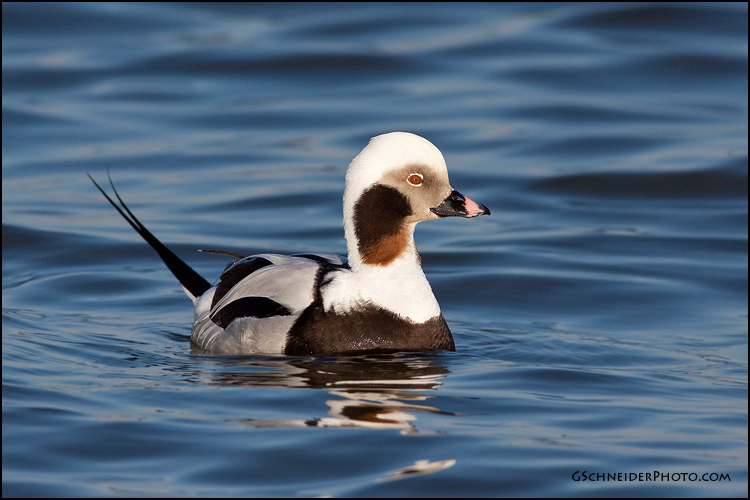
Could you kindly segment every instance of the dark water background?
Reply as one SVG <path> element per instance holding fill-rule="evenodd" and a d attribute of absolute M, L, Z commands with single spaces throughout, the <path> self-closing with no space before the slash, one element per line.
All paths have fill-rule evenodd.
<path fill-rule="evenodd" d="M 368 5 L 80 4 L 2 4 L 3 496 L 142 496 L 747 496 L 748 13 L 746 4 L 381 4 Z M 84 174 L 104 181 L 109 168 L 121 194 L 152 231 L 209 280 L 218 276 L 226 260 L 194 252 L 201 247 L 253 252 L 346 252 L 340 219 L 346 165 L 371 136 L 397 129 L 423 135 L 444 151 L 454 187 L 493 209 L 491 218 L 424 222 L 416 232 L 424 267 L 456 340 L 457 352 L 376 357 L 304 358 L 205 355 L 189 346 L 192 306 L 161 261 L 106 203 Z M 574 472 L 619 474 L 619 480 L 575 481 Z"/>

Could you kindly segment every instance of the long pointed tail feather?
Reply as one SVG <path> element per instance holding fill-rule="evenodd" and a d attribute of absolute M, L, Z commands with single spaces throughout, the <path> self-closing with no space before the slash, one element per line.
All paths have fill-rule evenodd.
<path fill-rule="evenodd" d="M 155 249 L 168 268 L 175 276 L 186 291 L 193 299 L 202 295 L 211 287 L 211 284 L 190 267 L 157 239 L 135 216 L 129 209 L 120 197 L 114 186 L 111 177 L 108 172 L 109 181 L 115 195 L 122 207 L 118 206 L 96 182 L 88 173 L 87 175 L 94 184 L 110 203 L 120 214 L 151 247 Z"/>

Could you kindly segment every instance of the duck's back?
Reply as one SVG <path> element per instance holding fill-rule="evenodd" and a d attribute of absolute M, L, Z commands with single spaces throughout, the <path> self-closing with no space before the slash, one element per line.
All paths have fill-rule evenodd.
<path fill-rule="evenodd" d="M 228 265 L 219 279 L 218 283 L 195 301 L 195 320 L 192 330 L 191 342 L 202 348 L 217 353 L 283 353 L 288 333 L 302 313 L 314 300 L 318 271 L 322 268 L 341 267 L 345 265 L 339 257 L 332 255 L 316 255 L 312 254 L 289 256 L 270 254 L 261 254 L 240 259 Z"/>

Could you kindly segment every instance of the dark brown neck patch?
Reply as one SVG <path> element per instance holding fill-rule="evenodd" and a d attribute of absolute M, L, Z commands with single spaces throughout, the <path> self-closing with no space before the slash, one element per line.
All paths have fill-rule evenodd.
<path fill-rule="evenodd" d="M 408 231 L 404 224 L 405 219 L 412 214 L 411 207 L 406 197 L 393 187 L 377 184 L 363 192 L 354 207 L 354 225 L 359 253 L 365 264 L 385 266 L 397 258 L 407 247 L 409 238 Z"/>

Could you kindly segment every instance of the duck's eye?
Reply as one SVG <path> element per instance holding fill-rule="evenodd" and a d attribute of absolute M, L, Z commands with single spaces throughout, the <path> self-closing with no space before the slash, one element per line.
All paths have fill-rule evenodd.
<path fill-rule="evenodd" d="M 423 182 L 423 178 L 421 174 L 415 173 L 413 173 L 407 178 L 407 182 L 412 185 L 415 186 L 421 186 Z"/>

